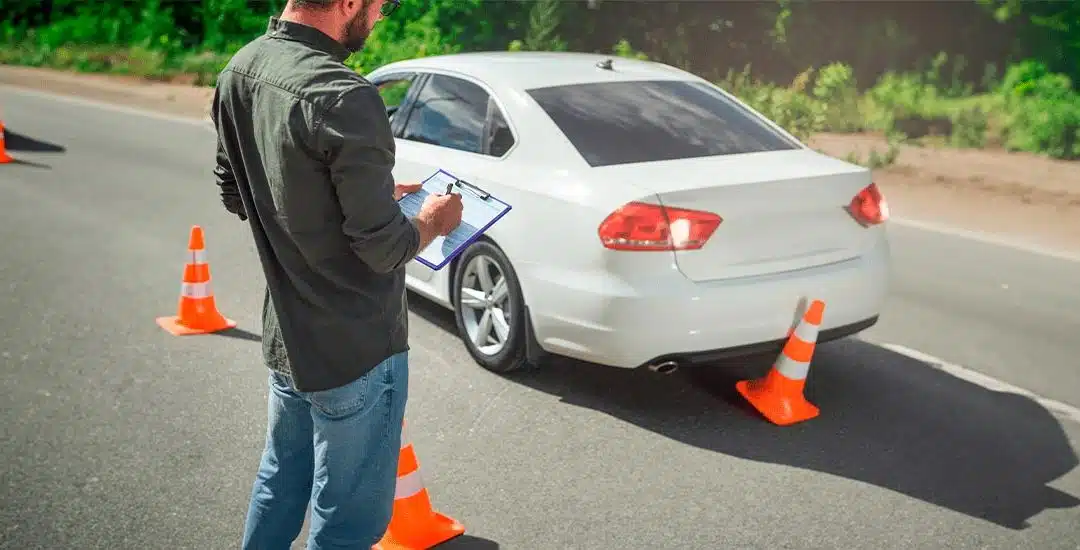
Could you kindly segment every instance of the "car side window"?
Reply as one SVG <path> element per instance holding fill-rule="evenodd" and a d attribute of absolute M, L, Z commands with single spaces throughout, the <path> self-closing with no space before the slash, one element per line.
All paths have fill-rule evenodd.
<path fill-rule="evenodd" d="M 389 118 L 393 122 L 395 114 L 407 95 L 414 81 L 414 75 L 410 74 L 395 75 L 379 81 L 376 85 L 386 107 Z"/>
<path fill-rule="evenodd" d="M 411 109 L 402 135 L 403 139 L 481 154 L 485 153 L 486 132 L 488 119 L 489 94 L 477 84 L 458 78 L 433 73 L 417 95 L 415 103 Z"/>
<path fill-rule="evenodd" d="M 494 100 L 489 97 L 487 108 L 487 121 L 485 129 L 485 144 L 484 153 L 491 156 L 500 157 L 506 154 L 515 142 L 514 136 L 504 115 Z"/>

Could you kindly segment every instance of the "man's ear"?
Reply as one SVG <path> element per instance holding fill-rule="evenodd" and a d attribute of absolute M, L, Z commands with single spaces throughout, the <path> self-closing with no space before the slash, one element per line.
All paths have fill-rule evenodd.
<path fill-rule="evenodd" d="M 339 5 L 342 15 L 349 19 L 355 16 L 363 6 L 362 0 L 340 0 Z"/>

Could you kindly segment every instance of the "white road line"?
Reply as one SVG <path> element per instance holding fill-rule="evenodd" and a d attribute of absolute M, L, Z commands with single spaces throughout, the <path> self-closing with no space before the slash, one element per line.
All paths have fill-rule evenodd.
<path fill-rule="evenodd" d="M 1038 395 L 1032 392 L 959 365 L 953 364 L 925 353 L 896 344 L 877 344 L 894 352 L 926 363 L 931 366 L 956 377 L 993 391 L 1012 393 L 1030 398 L 1049 411 L 1074 422 L 1080 424 L 1080 408 Z"/>
<path fill-rule="evenodd" d="M 1050 257 L 1061 260 L 1073 262 L 1080 262 L 1080 255 L 1073 254 L 1019 241 L 1019 240 L 1003 236 L 977 231 L 958 228 L 936 223 L 908 219 L 892 218 L 889 222 L 899 226 L 909 227 L 921 230 L 946 234 L 978 242 L 1022 251 L 1028 253 Z"/>
<path fill-rule="evenodd" d="M 106 102 L 87 99 L 70 95 L 47 92 L 25 87 L 0 84 L 0 90 L 16 94 L 59 101 L 73 104 L 117 112 L 202 127 L 214 132 L 214 126 L 209 118 L 199 118 L 167 114 L 150 110 L 124 106 Z"/>

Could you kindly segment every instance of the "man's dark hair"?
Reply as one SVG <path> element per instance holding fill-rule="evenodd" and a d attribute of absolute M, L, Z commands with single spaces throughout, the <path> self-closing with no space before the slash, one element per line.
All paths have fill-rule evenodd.
<path fill-rule="evenodd" d="M 337 0 L 288 0 L 295 8 L 299 8 L 317 10 L 322 10 L 326 9 L 333 4 Z"/>

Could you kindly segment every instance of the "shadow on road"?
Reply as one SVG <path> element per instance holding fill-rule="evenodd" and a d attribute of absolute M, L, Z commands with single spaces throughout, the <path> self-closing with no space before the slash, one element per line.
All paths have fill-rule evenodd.
<path fill-rule="evenodd" d="M 500 547 L 498 543 L 490 540 L 465 534 L 450 540 L 438 546 L 438 550 L 498 550 Z"/>
<path fill-rule="evenodd" d="M 35 139 L 20 133 L 11 131 L 5 127 L 4 134 L 5 148 L 8 153 L 15 158 L 13 164 L 27 166 L 35 168 L 51 170 L 51 166 L 45 164 L 24 159 L 18 158 L 17 154 L 21 152 L 44 153 L 62 153 L 66 151 L 66 148 L 60 145 Z"/>
<path fill-rule="evenodd" d="M 506 378 L 560 398 L 563 403 L 597 410 L 683 443 L 745 459 L 797 467 L 862 481 L 1012 529 L 1025 529 L 1030 518 L 1046 509 L 1078 507 L 1080 500 L 1046 485 L 1077 467 L 1078 460 L 1059 422 L 1045 409 L 1025 396 L 991 391 L 949 375 L 918 361 L 852 338 L 819 346 L 805 393 L 823 412 L 816 420 L 783 428 L 766 423 L 732 388 L 737 379 L 761 375 L 770 363 L 725 365 L 661 376 L 645 370 L 617 369 L 560 359 L 552 360 L 543 368 Z M 453 316 L 432 303 L 409 296 L 412 311 L 454 334 Z"/>
<path fill-rule="evenodd" d="M 8 151 L 17 152 L 52 153 L 62 153 L 66 151 L 65 147 L 54 143 L 42 141 L 10 130 L 5 127 L 5 144 Z"/>
<path fill-rule="evenodd" d="M 228 329 L 220 331 L 214 334 L 221 336 L 249 341 L 260 342 L 262 341 L 262 336 L 237 327 L 236 328 Z"/>
<path fill-rule="evenodd" d="M 35 168 L 50 170 L 53 168 L 49 165 L 25 160 L 17 158 L 10 164 L 23 165 Z"/>

